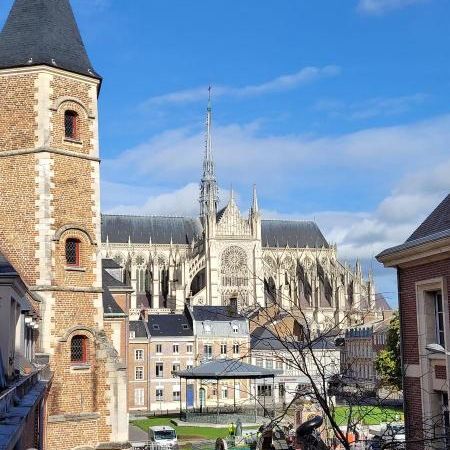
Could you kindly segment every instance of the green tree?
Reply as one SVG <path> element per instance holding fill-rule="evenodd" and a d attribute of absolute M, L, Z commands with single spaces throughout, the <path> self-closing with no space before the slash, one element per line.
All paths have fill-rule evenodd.
<path fill-rule="evenodd" d="M 387 335 L 386 348 L 379 352 L 375 362 L 376 369 L 383 383 L 394 387 L 401 391 L 402 387 L 402 374 L 401 365 L 400 342 L 400 322 L 398 312 L 396 312 L 391 320 Z"/>

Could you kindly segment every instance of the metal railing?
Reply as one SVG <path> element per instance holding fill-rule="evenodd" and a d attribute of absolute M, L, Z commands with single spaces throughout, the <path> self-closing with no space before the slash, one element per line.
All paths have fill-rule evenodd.
<path fill-rule="evenodd" d="M 35 386 L 38 382 L 43 381 L 47 382 L 51 381 L 52 374 L 48 365 L 36 370 L 30 374 L 18 379 L 15 383 L 0 394 L 0 413 L 6 413 L 11 407 L 16 405 Z"/>

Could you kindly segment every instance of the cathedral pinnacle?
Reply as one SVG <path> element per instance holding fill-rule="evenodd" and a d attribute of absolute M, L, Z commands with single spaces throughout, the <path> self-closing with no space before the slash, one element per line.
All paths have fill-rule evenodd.
<path fill-rule="evenodd" d="M 208 89 L 208 98 L 206 124 L 205 137 L 205 150 L 203 162 L 203 175 L 201 180 L 200 195 L 200 214 L 203 218 L 209 214 L 214 214 L 217 212 L 218 196 L 218 191 L 215 172 L 214 162 L 212 152 L 212 138 L 211 134 L 212 118 L 211 95 L 211 85 Z"/>

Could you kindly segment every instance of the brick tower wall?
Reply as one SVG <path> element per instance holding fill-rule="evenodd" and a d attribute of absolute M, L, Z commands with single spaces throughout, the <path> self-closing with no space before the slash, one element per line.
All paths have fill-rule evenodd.
<path fill-rule="evenodd" d="M 120 377 L 117 373 L 114 350 L 103 330 L 103 312 L 101 283 L 99 179 L 97 107 L 98 80 L 46 67 L 31 68 L 0 71 L 0 180 L 2 187 L 2 201 L 0 205 L 0 248 L 41 301 L 42 322 L 40 332 L 40 348 L 49 355 L 54 377 L 47 404 L 48 416 L 46 450 L 71 449 L 81 445 L 94 447 L 101 443 L 128 439 L 126 434 L 118 435 L 116 425 L 118 412 L 113 406 Z M 70 360 L 71 339 L 75 335 L 84 335 L 87 339 L 87 360 L 85 364 L 76 366 Z M 69 237 L 80 241 L 80 264 L 76 267 L 67 266 L 65 256 L 65 242 Z M 66 109 L 78 113 L 77 140 L 65 139 L 64 116 Z"/>

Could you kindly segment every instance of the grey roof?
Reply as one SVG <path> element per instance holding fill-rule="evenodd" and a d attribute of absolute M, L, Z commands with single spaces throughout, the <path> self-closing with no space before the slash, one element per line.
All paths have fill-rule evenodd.
<path fill-rule="evenodd" d="M 102 217 L 102 242 L 105 242 L 107 237 L 110 242 L 119 243 L 127 243 L 130 237 L 132 243 L 148 243 L 151 237 L 152 243 L 161 244 L 167 244 L 171 241 L 176 244 L 187 244 L 191 242 L 193 237 L 202 235 L 203 228 L 199 218 L 159 216 L 103 215 Z M 330 247 L 316 223 L 309 221 L 262 220 L 261 229 L 263 246 L 274 247 L 283 247 L 287 245 L 293 248 L 299 247 L 303 248 L 307 246 L 313 248 Z M 217 215 L 223 214 L 222 209 Z"/>
<path fill-rule="evenodd" d="M 110 242 L 121 243 L 127 243 L 130 238 L 133 243 L 149 243 L 149 240 L 156 244 L 168 244 L 171 240 L 175 244 L 189 244 L 194 236 L 202 236 L 202 226 L 199 219 L 184 217 L 152 216 L 109 215 L 102 215 L 102 241 L 105 243 L 107 236 Z"/>
<path fill-rule="evenodd" d="M 10 274 L 17 275 L 18 275 L 15 269 L 10 263 L 5 256 L 1 253 L 0 254 L 0 274 L 5 274 L 12 275 Z"/>
<path fill-rule="evenodd" d="M 103 306 L 104 314 L 107 315 L 118 315 L 123 316 L 127 315 L 124 312 L 117 303 L 108 288 L 104 286 L 103 289 L 102 299 L 103 301 Z"/>
<path fill-rule="evenodd" d="M 151 336 L 158 337 L 193 336 L 192 326 L 185 314 L 155 314 L 148 317 L 148 329 Z"/>
<path fill-rule="evenodd" d="M 109 288 L 131 288 L 115 278 L 109 274 L 103 266 L 102 275 L 102 281 L 103 295 L 102 295 L 104 314 L 107 315 L 119 315 L 124 316 L 125 314 L 121 307 L 117 303 L 112 294 Z"/>
<path fill-rule="evenodd" d="M 309 221 L 268 220 L 262 220 L 261 229 L 262 241 L 262 245 L 266 247 L 284 247 L 287 245 L 293 248 L 303 248 L 307 246 L 313 248 L 329 247 L 328 243 L 315 222 Z"/>
<path fill-rule="evenodd" d="M 224 321 L 237 320 L 246 321 L 246 318 L 231 308 L 226 306 L 206 306 L 193 306 L 191 310 L 192 314 L 194 320 L 199 321 Z"/>
<path fill-rule="evenodd" d="M 409 242 L 424 238 L 431 235 L 448 230 L 450 230 L 450 193 L 432 212 L 412 234 L 407 240 L 406 242 Z"/>
<path fill-rule="evenodd" d="M 130 320 L 129 323 L 129 331 L 134 331 L 135 333 L 135 337 L 138 338 L 147 338 L 147 333 L 146 329 L 145 324 L 142 320 Z"/>
<path fill-rule="evenodd" d="M 244 362 L 238 359 L 218 359 L 211 362 L 206 363 L 188 370 L 178 372 L 175 374 L 182 378 L 195 379 L 253 379 L 274 377 L 282 372 L 278 370 L 271 370 L 252 365 Z"/>
<path fill-rule="evenodd" d="M 93 69 L 80 35 L 69 0 L 15 0 L 12 8 L 0 36 L 0 68 L 12 68 L 39 65 L 45 65 L 59 68 L 98 79 L 102 79 Z"/>
<path fill-rule="evenodd" d="M 346 330 L 345 335 L 346 338 L 371 338 L 373 334 L 373 327 L 371 326 L 369 327 L 361 327 L 353 328 Z"/>
<path fill-rule="evenodd" d="M 268 328 L 262 327 L 258 327 L 252 332 L 250 344 L 252 350 L 278 351 L 287 350 L 296 350 L 300 351 L 307 346 L 314 350 L 332 350 L 336 348 L 335 341 L 336 337 L 331 335 L 327 336 L 320 336 L 307 342 L 305 342 L 294 340 L 295 336 L 290 339 L 290 338 L 283 340 Z"/>
<path fill-rule="evenodd" d="M 104 258 L 103 260 L 102 258 L 102 265 L 103 269 L 121 269 L 122 267 L 122 266 L 112 259 L 108 258 Z"/>
<path fill-rule="evenodd" d="M 378 254 L 376 257 L 379 260 L 384 257 L 401 251 L 409 249 L 428 243 L 450 237 L 450 193 L 433 211 L 412 234 L 404 243 L 387 249 Z"/>
<path fill-rule="evenodd" d="M 383 294 L 379 293 L 376 293 L 375 296 L 375 302 L 376 308 L 383 310 L 392 310 L 392 308 L 387 301 Z"/>
<path fill-rule="evenodd" d="M 109 288 L 113 288 L 127 289 L 132 290 L 131 286 L 126 284 L 119 280 L 115 277 L 110 274 L 107 270 L 103 270 L 102 275 L 102 280 L 103 286 L 105 286 Z"/>

